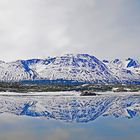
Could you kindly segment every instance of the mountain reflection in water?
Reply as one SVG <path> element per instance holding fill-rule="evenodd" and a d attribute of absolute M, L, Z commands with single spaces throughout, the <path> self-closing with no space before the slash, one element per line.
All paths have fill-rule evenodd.
<path fill-rule="evenodd" d="M 18 115 L 24 115 L 33 117 L 37 117 L 55 120 L 59 120 L 69 122 L 86 123 L 94 120 L 101 116 L 106 116 L 123 117 L 132 118 L 140 114 L 140 96 L 132 95 L 121 96 L 117 96 L 111 95 L 113 96 L 107 96 L 85 97 L 67 97 L 57 96 L 59 97 L 52 96 L 54 97 L 48 96 L 16 96 L 1 96 L 0 99 L 0 113 L 8 113 Z"/>

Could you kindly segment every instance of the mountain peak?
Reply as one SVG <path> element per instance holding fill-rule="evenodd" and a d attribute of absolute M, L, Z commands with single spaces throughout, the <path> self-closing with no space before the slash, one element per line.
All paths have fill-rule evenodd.
<path fill-rule="evenodd" d="M 127 65 L 128 69 L 130 67 L 136 67 L 134 68 L 139 67 L 140 67 L 140 64 L 137 60 L 130 58 L 127 59 L 128 63 Z"/>
<path fill-rule="evenodd" d="M 139 62 L 130 58 L 127 59 L 127 61 L 123 61 L 119 59 L 115 59 L 115 60 L 110 62 L 106 60 L 101 61 L 97 58 L 94 56 L 87 54 L 66 54 L 61 56 L 53 57 L 49 57 L 45 59 L 39 59 L 19 60 L 14 62 L 4 63 L 0 63 L 0 81 L 10 81 L 40 80 L 64 80 L 80 82 L 97 83 L 124 83 L 128 82 L 132 83 L 135 82 L 139 82 L 140 84 L 140 69 L 138 69 L 139 63 Z M 134 69 L 130 69 L 128 68 L 133 67 Z"/>

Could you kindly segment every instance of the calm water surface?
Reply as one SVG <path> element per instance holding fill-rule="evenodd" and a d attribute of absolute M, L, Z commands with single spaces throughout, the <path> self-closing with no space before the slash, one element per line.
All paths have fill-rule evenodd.
<path fill-rule="evenodd" d="M 140 96 L 128 96 L 110 96 L 88 97 L 54 97 L 40 96 L 32 97 L 12 96 L 0 96 L 0 140 L 79 140 L 133 140 L 140 140 L 140 116 L 139 118 L 140 110 Z"/>

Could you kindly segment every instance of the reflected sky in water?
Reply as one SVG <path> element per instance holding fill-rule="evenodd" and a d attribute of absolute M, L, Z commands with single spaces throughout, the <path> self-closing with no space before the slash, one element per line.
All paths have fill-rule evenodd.
<path fill-rule="evenodd" d="M 0 140 L 34 140 L 88 140 L 94 139 L 95 140 L 129 140 L 139 140 L 140 136 L 139 132 L 140 128 L 140 119 L 139 115 L 140 111 L 140 96 L 111 96 L 89 97 L 35 97 L 4 97 L 0 96 Z"/>

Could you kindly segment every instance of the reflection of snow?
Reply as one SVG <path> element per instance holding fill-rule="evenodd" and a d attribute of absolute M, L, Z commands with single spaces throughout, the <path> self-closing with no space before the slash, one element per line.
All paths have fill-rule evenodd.
<path fill-rule="evenodd" d="M 110 96 L 110 95 L 106 96 L 102 95 L 101 96 L 91 97 L 76 97 L 72 96 L 67 97 L 59 96 L 58 97 L 52 96 L 26 96 L 6 96 L 8 97 L 2 96 L 0 98 L 0 112 L 3 113 L 7 113 L 19 115 L 25 115 L 35 117 L 43 117 L 43 118 L 59 120 L 71 122 L 75 121 L 76 122 L 87 122 L 92 121 L 99 117 L 100 116 L 105 116 L 112 115 L 116 117 L 127 117 L 131 118 L 139 114 L 140 114 L 140 96 L 132 95 L 127 95 L 123 96 L 115 95 Z"/>

